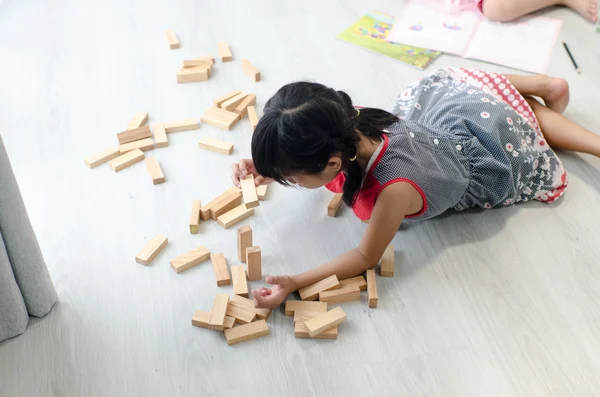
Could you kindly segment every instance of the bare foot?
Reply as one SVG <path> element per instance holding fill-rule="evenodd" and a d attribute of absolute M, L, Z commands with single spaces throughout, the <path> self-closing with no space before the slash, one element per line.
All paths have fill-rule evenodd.
<path fill-rule="evenodd" d="M 565 111 L 570 99 L 569 86 L 566 80 L 559 78 L 554 78 L 547 76 L 539 76 L 543 79 L 541 95 L 547 107 L 561 114 Z"/>
<path fill-rule="evenodd" d="M 598 18 L 597 13 L 597 0 L 565 0 L 564 3 L 566 6 L 578 12 L 584 17 L 592 22 L 596 22 Z"/>

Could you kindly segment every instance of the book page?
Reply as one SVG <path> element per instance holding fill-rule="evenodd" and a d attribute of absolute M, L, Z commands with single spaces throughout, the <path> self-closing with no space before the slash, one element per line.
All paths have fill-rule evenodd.
<path fill-rule="evenodd" d="M 562 25 L 562 21 L 544 17 L 533 17 L 522 19 L 512 23 L 496 23 L 485 20 L 482 21 L 465 54 L 466 57 L 536 73 L 545 73 L 553 51 L 555 43 Z"/>
<path fill-rule="evenodd" d="M 466 12 L 456 15 L 442 13 L 418 3 L 411 2 L 401 11 L 402 15 L 398 19 L 386 40 L 449 53 L 463 56 L 466 51 L 469 42 L 482 18 L 480 12 Z"/>

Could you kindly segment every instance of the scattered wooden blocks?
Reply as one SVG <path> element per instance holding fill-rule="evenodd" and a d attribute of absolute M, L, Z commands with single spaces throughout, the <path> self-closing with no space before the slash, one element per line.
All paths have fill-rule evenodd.
<path fill-rule="evenodd" d="M 245 117 L 247 113 L 247 110 L 248 106 L 251 106 L 256 104 L 256 95 L 254 94 L 248 94 L 233 110 L 233 112 L 239 114 L 241 118 Z"/>
<path fill-rule="evenodd" d="M 118 157 L 114 159 L 109 162 L 109 166 L 116 172 L 118 172 L 134 164 L 143 160 L 144 158 L 144 153 L 139 149 L 135 149 Z"/>
<path fill-rule="evenodd" d="M 330 202 L 328 206 L 327 215 L 330 217 L 335 217 L 337 214 L 343 202 L 342 200 L 343 194 L 341 193 L 336 193 Z"/>
<path fill-rule="evenodd" d="M 246 260 L 248 268 L 248 281 L 257 281 L 262 279 L 262 275 L 261 266 L 262 259 L 261 250 L 259 246 L 251 247 L 246 249 Z"/>
<path fill-rule="evenodd" d="M 226 42 L 218 42 L 217 44 L 219 56 L 220 57 L 222 62 L 227 62 L 232 61 L 232 54 L 231 50 Z"/>
<path fill-rule="evenodd" d="M 239 295 L 248 298 L 248 289 L 247 284 L 246 273 L 243 265 L 237 265 L 235 266 L 231 266 L 231 275 L 234 293 L 235 295 Z"/>
<path fill-rule="evenodd" d="M 103 151 L 95 154 L 85 159 L 85 164 L 91 169 L 95 168 L 109 161 L 119 157 L 120 152 L 118 147 L 113 147 Z"/>
<path fill-rule="evenodd" d="M 250 124 L 251 124 L 252 130 L 256 130 L 255 129 L 259 121 L 255 106 L 248 106 L 247 111 L 248 116 Z"/>
<path fill-rule="evenodd" d="M 170 50 L 171 49 L 175 49 L 180 48 L 180 43 L 175 33 L 171 30 L 166 30 L 165 33 L 165 37 L 169 45 Z"/>
<path fill-rule="evenodd" d="M 228 212 L 241 205 L 242 205 L 242 197 L 241 192 L 237 193 L 229 193 L 224 196 L 213 205 L 211 209 L 210 216 L 211 219 L 216 220 L 218 219 L 218 217 Z"/>
<path fill-rule="evenodd" d="M 324 291 L 319 293 L 319 300 L 322 302 L 326 302 L 330 305 L 339 304 L 348 302 L 353 301 L 360 300 L 360 290 L 358 286 L 354 285 L 349 285 L 344 287 L 328 291 Z"/>
<path fill-rule="evenodd" d="M 370 269 L 366 272 L 368 299 L 368 308 L 376 308 L 378 304 L 378 297 L 376 284 L 375 271 L 374 269 Z"/>
<path fill-rule="evenodd" d="M 223 103 L 241 93 L 241 91 L 239 90 L 235 90 L 233 91 L 228 93 L 224 95 L 217 98 L 213 101 L 215 106 L 220 108 L 222 104 Z"/>
<path fill-rule="evenodd" d="M 233 152 L 234 145 L 231 143 L 207 137 L 202 137 L 199 142 L 199 147 L 208 150 L 222 154 L 229 155 Z"/>
<path fill-rule="evenodd" d="M 269 329 L 265 320 L 260 320 L 244 325 L 225 330 L 225 335 L 228 345 L 232 345 L 265 336 L 269 334 Z"/>
<path fill-rule="evenodd" d="M 234 295 L 230 300 L 230 304 L 251 311 L 255 313 L 258 319 L 268 319 L 271 313 L 271 309 L 265 308 L 256 308 L 254 301 L 239 295 Z"/>
<path fill-rule="evenodd" d="M 145 265 L 149 265 L 168 243 L 168 240 L 166 236 L 158 234 L 148 242 L 136 256 L 136 262 Z"/>
<path fill-rule="evenodd" d="M 202 56 L 204 57 L 200 57 L 190 60 L 184 60 L 182 66 L 184 68 L 194 67 L 199 66 L 212 66 L 215 62 L 215 60 L 213 56 Z"/>
<path fill-rule="evenodd" d="M 247 209 L 253 208 L 259 206 L 259 202 L 256 190 L 256 187 L 254 177 L 251 173 L 242 179 L 240 179 L 240 184 L 245 205 Z"/>
<path fill-rule="evenodd" d="M 305 322 L 315 317 L 321 313 L 314 312 L 295 312 L 294 317 L 295 338 L 310 338 L 309 331 L 305 324 Z M 337 339 L 338 331 L 338 326 L 334 326 L 318 335 L 311 339 Z"/>
<path fill-rule="evenodd" d="M 192 211 L 191 210 L 190 222 L 189 226 L 190 234 L 197 234 L 198 232 L 200 221 L 200 217 L 201 201 L 199 200 L 193 200 Z"/>
<path fill-rule="evenodd" d="M 246 93 L 242 92 L 224 102 L 220 105 L 221 108 L 231 112 L 243 101 L 249 95 Z"/>
<path fill-rule="evenodd" d="M 171 266 L 176 273 L 180 273 L 189 269 L 208 259 L 210 257 L 210 253 L 208 249 L 204 247 L 200 247 L 190 251 L 175 258 L 170 261 Z"/>
<path fill-rule="evenodd" d="M 144 125 L 148 119 L 148 113 L 146 112 L 137 112 L 127 126 L 127 130 L 131 130 L 136 129 Z"/>
<path fill-rule="evenodd" d="M 178 132 L 199 129 L 199 123 L 197 119 L 186 119 L 180 121 L 165 123 L 164 124 L 165 131 L 168 133 Z"/>
<path fill-rule="evenodd" d="M 264 185 L 260 185 L 256 187 L 256 192 L 259 200 L 264 201 L 266 198 L 267 193 L 269 185 L 265 184 Z"/>
<path fill-rule="evenodd" d="M 221 253 L 211 253 L 210 256 L 217 285 L 218 286 L 231 285 L 231 280 L 224 255 Z"/>
<path fill-rule="evenodd" d="M 235 113 L 231 112 L 215 107 L 211 107 L 201 116 L 200 120 L 204 123 L 211 125 L 224 130 L 230 130 L 235 124 L 239 119 L 239 115 Z"/>
<path fill-rule="evenodd" d="M 154 185 L 160 184 L 165 182 L 165 177 L 159 164 L 156 158 L 152 157 L 145 159 L 146 167 Z"/>
<path fill-rule="evenodd" d="M 154 143 L 152 138 L 148 138 L 140 140 L 131 142 L 119 145 L 119 150 L 122 155 L 133 150 L 138 149 L 142 151 L 148 151 L 154 149 Z"/>
<path fill-rule="evenodd" d="M 211 313 L 197 310 L 193 314 L 192 321 L 192 325 L 195 326 L 204 328 L 209 329 L 209 325 L 210 317 Z M 235 319 L 226 315 L 224 323 L 224 328 L 227 329 L 233 328 L 235 323 Z"/>
<path fill-rule="evenodd" d="M 285 307 L 285 316 L 293 316 L 296 311 L 307 312 L 327 312 L 327 302 L 300 301 L 298 300 L 287 300 Z"/>
<path fill-rule="evenodd" d="M 246 59 L 242 59 L 240 63 L 245 74 L 246 74 L 255 82 L 256 82 L 260 81 L 261 77 L 259 70 L 251 63 Z"/>
<path fill-rule="evenodd" d="M 246 250 L 252 246 L 252 228 L 249 226 L 244 226 L 237 229 L 237 238 L 238 254 L 238 258 L 242 263 L 246 263 Z"/>
<path fill-rule="evenodd" d="M 177 82 L 178 84 L 194 82 L 199 82 L 208 80 L 209 76 L 209 71 L 210 69 L 205 66 L 196 66 L 194 67 L 184 68 L 180 69 L 177 73 Z"/>
<path fill-rule="evenodd" d="M 252 208 L 249 209 L 243 204 L 217 217 L 217 222 L 225 229 L 226 229 L 238 223 L 254 214 L 254 209 Z"/>
<path fill-rule="evenodd" d="M 365 291 L 367 288 L 367 284 L 363 276 L 357 276 L 352 278 L 341 280 L 340 281 L 340 287 L 342 287 L 350 285 L 354 285 L 358 287 L 361 291 Z"/>
<path fill-rule="evenodd" d="M 247 310 L 241 307 L 229 303 L 228 305 L 226 314 L 229 316 L 234 318 L 236 323 L 241 324 L 246 324 L 250 323 L 254 321 L 256 317 L 256 313 L 252 311 Z"/>
<path fill-rule="evenodd" d="M 155 148 L 159 148 L 168 147 L 168 141 L 166 131 L 163 123 L 155 123 L 153 126 L 154 137 L 155 143 Z"/>
<path fill-rule="evenodd" d="M 216 330 L 223 330 L 225 323 L 225 319 L 229 301 L 229 295 L 225 294 L 217 294 L 214 300 L 212 309 L 210 313 L 209 324 L 209 329 Z"/>
<path fill-rule="evenodd" d="M 332 328 L 346 320 L 347 315 L 341 307 L 337 307 L 329 311 L 321 314 L 320 314 L 309 320 L 305 322 L 310 337 L 314 337 Z"/>
<path fill-rule="evenodd" d="M 395 269 L 395 255 L 394 248 L 391 243 L 385 250 L 380 262 L 380 277 L 393 277 Z"/>
<path fill-rule="evenodd" d="M 151 137 L 151 132 L 149 126 L 140 126 L 140 127 L 132 129 L 127 130 L 117 134 L 120 145 L 132 142 Z"/>
<path fill-rule="evenodd" d="M 309 301 L 316 300 L 319 295 L 319 293 L 325 291 L 333 289 L 340 288 L 340 284 L 336 275 L 333 275 L 318 282 L 308 286 L 300 289 L 299 292 L 300 296 L 303 301 Z"/>
<path fill-rule="evenodd" d="M 217 207 L 222 207 L 224 201 L 229 200 L 231 195 L 237 195 L 239 198 L 239 202 L 235 204 L 223 212 L 227 212 L 241 204 L 242 202 L 241 190 L 234 185 L 225 192 L 201 208 L 201 218 L 204 220 L 208 220 L 212 216 L 215 221 L 217 217 L 213 210 Z"/>

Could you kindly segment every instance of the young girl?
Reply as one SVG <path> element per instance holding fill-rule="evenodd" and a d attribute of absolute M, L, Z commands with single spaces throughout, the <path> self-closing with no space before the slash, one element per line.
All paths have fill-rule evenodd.
<path fill-rule="evenodd" d="M 361 220 L 371 220 L 358 247 L 316 268 L 294 276 L 266 277 L 272 288 L 252 291 L 258 305 L 271 308 L 278 306 L 291 292 L 335 274 L 340 279 L 353 277 L 376 265 L 405 218 L 424 219 L 431 218 L 451 209 L 459 211 L 474 207 L 493 208 L 534 200 L 551 203 L 563 194 L 567 185 L 567 175 L 559 159 L 549 146 L 600 156 L 600 137 L 562 116 L 568 102 L 568 85 L 564 80 L 541 76 L 507 76 L 475 70 L 447 68 L 436 72 L 413 84 L 397 99 L 392 113 L 380 109 L 354 107 L 348 94 L 316 83 L 300 82 L 285 85 L 268 101 L 252 138 L 252 160 L 243 160 L 233 166 L 233 182 L 239 186 L 239 179 L 249 173 L 255 174 L 257 184 L 275 182 L 285 185 L 297 185 L 311 189 L 325 186 L 333 192 L 343 192 L 343 199 Z M 545 106 L 531 97 L 543 98 Z"/>

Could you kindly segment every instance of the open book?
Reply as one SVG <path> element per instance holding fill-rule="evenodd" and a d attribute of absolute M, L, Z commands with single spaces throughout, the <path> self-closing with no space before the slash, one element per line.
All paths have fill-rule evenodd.
<path fill-rule="evenodd" d="M 464 12 L 457 15 L 445 14 L 416 3 L 410 3 L 403 11 L 388 36 L 387 40 L 402 42 L 409 45 L 418 46 L 527 71 L 538 73 L 545 73 L 551 57 L 554 46 L 562 25 L 562 21 L 544 17 L 527 17 L 511 23 L 496 23 L 488 21 L 481 13 L 475 11 Z"/>

